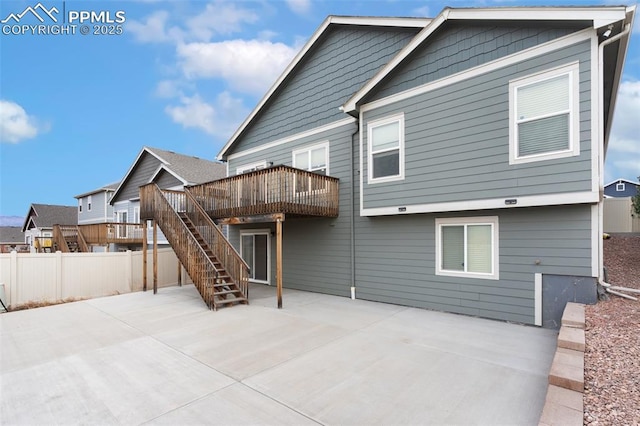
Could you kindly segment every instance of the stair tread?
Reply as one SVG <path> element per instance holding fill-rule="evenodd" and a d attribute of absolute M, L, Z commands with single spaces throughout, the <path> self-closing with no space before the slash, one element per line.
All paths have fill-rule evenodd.
<path fill-rule="evenodd" d="M 229 294 L 236 294 L 241 293 L 240 290 L 234 289 L 230 290 L 215 291 L 214 296 L 224 295 Z"/>
<path fill-rule="evenodd" d="M 227 304 L 236 303 L 246 303 L 247 299 L 243 297 L 239 298 L 232 298 L 219 300 L 215 300 L 214 303 L 217 305 Z"/>

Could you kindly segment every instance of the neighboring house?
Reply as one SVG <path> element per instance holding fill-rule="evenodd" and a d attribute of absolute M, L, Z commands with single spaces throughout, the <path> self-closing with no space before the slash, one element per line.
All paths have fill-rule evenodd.
<path fill-rule="evenodd" d="M 25 243 L 25 235 L 20 227 L 12 226 L 0 226 L 0 253 L 10 253 L 11 251 L 24 252 L 29 252 L 30 248 L 28 244 Z"/>
<path fill-rule="evenodd" d="M 631 197 L 635 196 L 638 192 L 638 188 L 640 188 L 640 182 L 636 182 L 624 179 L 618 179 L 609 183 L 604 186 L 604 195 L 607 197 L 612 197 L 616 198 L 625 197 Z"/>
<path fill-rule="evenodd" d="M 555 327 L 567 299 L 595 303 L 597 281 L 602 275 L 602 218 L 599 214 L 603 164 L 635 7 L 536 7 L 459 9 L 445 8 L 435 19 L 328 17 L 217 156 L 228 163 L 229 175 L 244 173 L 279 163 L 339 178 L 339 215 L 335 218 L 287 218 L 283 223 L 282 272 L 285 287 L 551 327 Z M 254 282 L 273 283 L 276 279 L 276 252 L 273 222 L 231 225 L 230 240 L 249 264 Z M 165 155 L 143 151 L 133 166 L 147 173 L 139 179 L 133 167 L 114 204 L 136 201 L 137 190 Z M 327 188 L 297 180 L 296 198 L 321 193 Z M 267 183 L 261 193 L 271 194 Z M 236 217 L 227 223 L 244 223 Z"/>
<path fill-rule="evenodd" d="M 78 225 L 101 223 L 114 222 L 113 206 L 109 203 L 119 183 L 113 183 L 91 191 L 74 196 L 78 201 Z"/>
<path fill-rule="evenodd" d="M 226 166 L 218 162 L 209 161 L 196 157 L 150 147 L 143 147 L 112 195 L 110 204 L 113 208 L 114 222 L 123 223 L 140 223 L 140 202 L 139 187 L 151 183 L 155 183 L 162 189 L 181 190 L 184 186 L 216 180 L 226 176 Z M 159 231 L 158 240 L 160 244 L 167 244 L 165 237 Z M 141 247 L 128 246 L 117 249 L 140 249 Z M 148 239 L 152 242 L 151 229 L 148 229 Z"/>
<path fill-rule="evenodd" d="M 67 206 L 40 204 L 31 204 L 22 229 L 25 234 L 25 243 L 29 245 L 32 250 L 45 251 L 52 251 L 53 245 L 52 237 L 54 225 L 77 225 L 77 208 L 73 206 Z"/>

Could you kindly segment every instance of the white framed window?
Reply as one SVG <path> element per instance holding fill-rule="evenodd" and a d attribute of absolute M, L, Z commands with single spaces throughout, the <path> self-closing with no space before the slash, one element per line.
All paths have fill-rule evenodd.
<path fill-rule="evenodd" d="M 560 158 L 579 155 L 579 133 L 579 64 L 576 63 L 510 81 L 509 86 L 510 139 L 509 160 L 510 164 L 516 164 Z"/>
<path fill-rule="evenodd" d="M 625 183 L 621 182 L 620 182 L 616 184 L 616 191 L 619 192 L 624 192 L 625 190 Z"/>
<path fill-rule="evenodd" d="M 404 179 L 404 114 L 402 113 L 378 120 L 372 121 L 367 124 L 368 156 L 368 183 L 373 183 L 386 182 Z"/>
<path fill-rule="evenodd" d="M 82 213 L 82 199 L 79 199 L 78 202 L 78 212 L 81 213 Z"/>
<path fill-rule="evenodd" d="M 91 211 L 92 207 L 92 197 L 90 194 L 88 197 L 88 203 L 87 210 L 90 211 Z"/>
<path fill-rule="evenodd" d="M 293 167 L 322 175 L 329 175 L 329 141 L 321 143 L 295 150 L 292 153 L 292 161 Z M 296 193 L 322 190 L 326 190 L 326 182 L 314 180 L 310 177 L 299 176 L 296 180 L 295 185 L 295 189 Z"/>
<path fill-rule="evenodd" d="M 490 279 L 499 279 L 499 229 L 497 216 L 489 216 L 487 217 L 441 218 L 435 220 L 436 232 L 436 275 Z"/>
<path fill-rule="evenodd" d="M 264 159 L 263 161 L 244 165 L 237 167 L 236 172 L 237 175 L 244 174 L 242 173 L 247 173 L 258 170 L 263 169 L 267 167 L 267 163 Z"/>

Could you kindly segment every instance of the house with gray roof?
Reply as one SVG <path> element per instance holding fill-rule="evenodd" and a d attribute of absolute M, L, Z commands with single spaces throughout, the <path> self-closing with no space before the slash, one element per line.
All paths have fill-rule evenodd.
<path fill-rule="evenodd" d="M 25 242 L 25 235 L 20 226 L 0 226 L 0 253 L 8 253 L 12 251 L 25 252 L 29 252 L 29 246 Z"/>
<path fill-rule="evenodd" d="M 115 182 L 101 187 L 75 196 L 78 201 L 78 207 L 77 212 L 79 225 L 114 222 L 113 206 L 109 203 L 120 182 Z"/>
<path fill-rule="evenodd" d="M 35 250 L 39 246 L 43 246 L 42 248 L 52 248 L 53 225 L 77 225 L 77 210 L 75 206 L 70 206 L 39 204 L 33 203 L 30 207 L 21 230 L 25 235 L 25 243 L 29 245 L 31 249 Z"/>
<path fill-rule="evenodd" d="M 182 190 L 184 186 L 209 182 L 226 177 L 226 166 L 221 163 L 157 148 L 144 146 L 141 150 L 114 192 L 109 203 L 112 208 L 115 222 L 122 223 L 140 223 L 140 201 L 139 188 L 144 185 L 155 182 L 161 189 Z M 158 240 L 160 244 L 167 244 L 165 237 L 159 231 Z M 138 247 L 128 247 L 128 249 L 134 249 Z"/>

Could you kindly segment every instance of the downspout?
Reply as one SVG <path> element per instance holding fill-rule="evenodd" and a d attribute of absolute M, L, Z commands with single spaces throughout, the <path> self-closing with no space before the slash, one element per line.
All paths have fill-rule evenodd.
<path fill-rule="evenodd" d="M 355 201 L 355 186 L 356 178 L 355 180 L 354 157 L 353 153 L 354 151 L 354 138 L 359 132 L 359 121 L 356 117 L 356 130 L 351 134 L 349 155 L 350 163 L 351 182 L 350 189 L 350 204 L 351 208 L 350 221 L 350 247 L 351 277 L 351 299 L 355 300 L 356 296 L 355 291 L 356 291 L 355 280 Z"/>
<path fill-rule="evenodd" d="M 601 42 L 598 47 L 598 108 L 599 146 L 602 150 L 602 154 L 599 159 L 598 165 L 599 169 L 598 171 L 599 189 L 602 188 L 604 168 L 605 146 L 605 134 L 603 114 L 604 110 L 604 47 L 616 41 L 629 34 L 632 26 L 627 22 L 621 32 Z M 599 271 L 598 284 L 602 286 L 607 292 L 611 292 L 611 285 L 605 282 L 603 275 L 603 243 L 602 239 L 603 231 L 603 205 L 602 200 L 599 200 L 598 211 L 599 258 L 598 267 Z"/>

